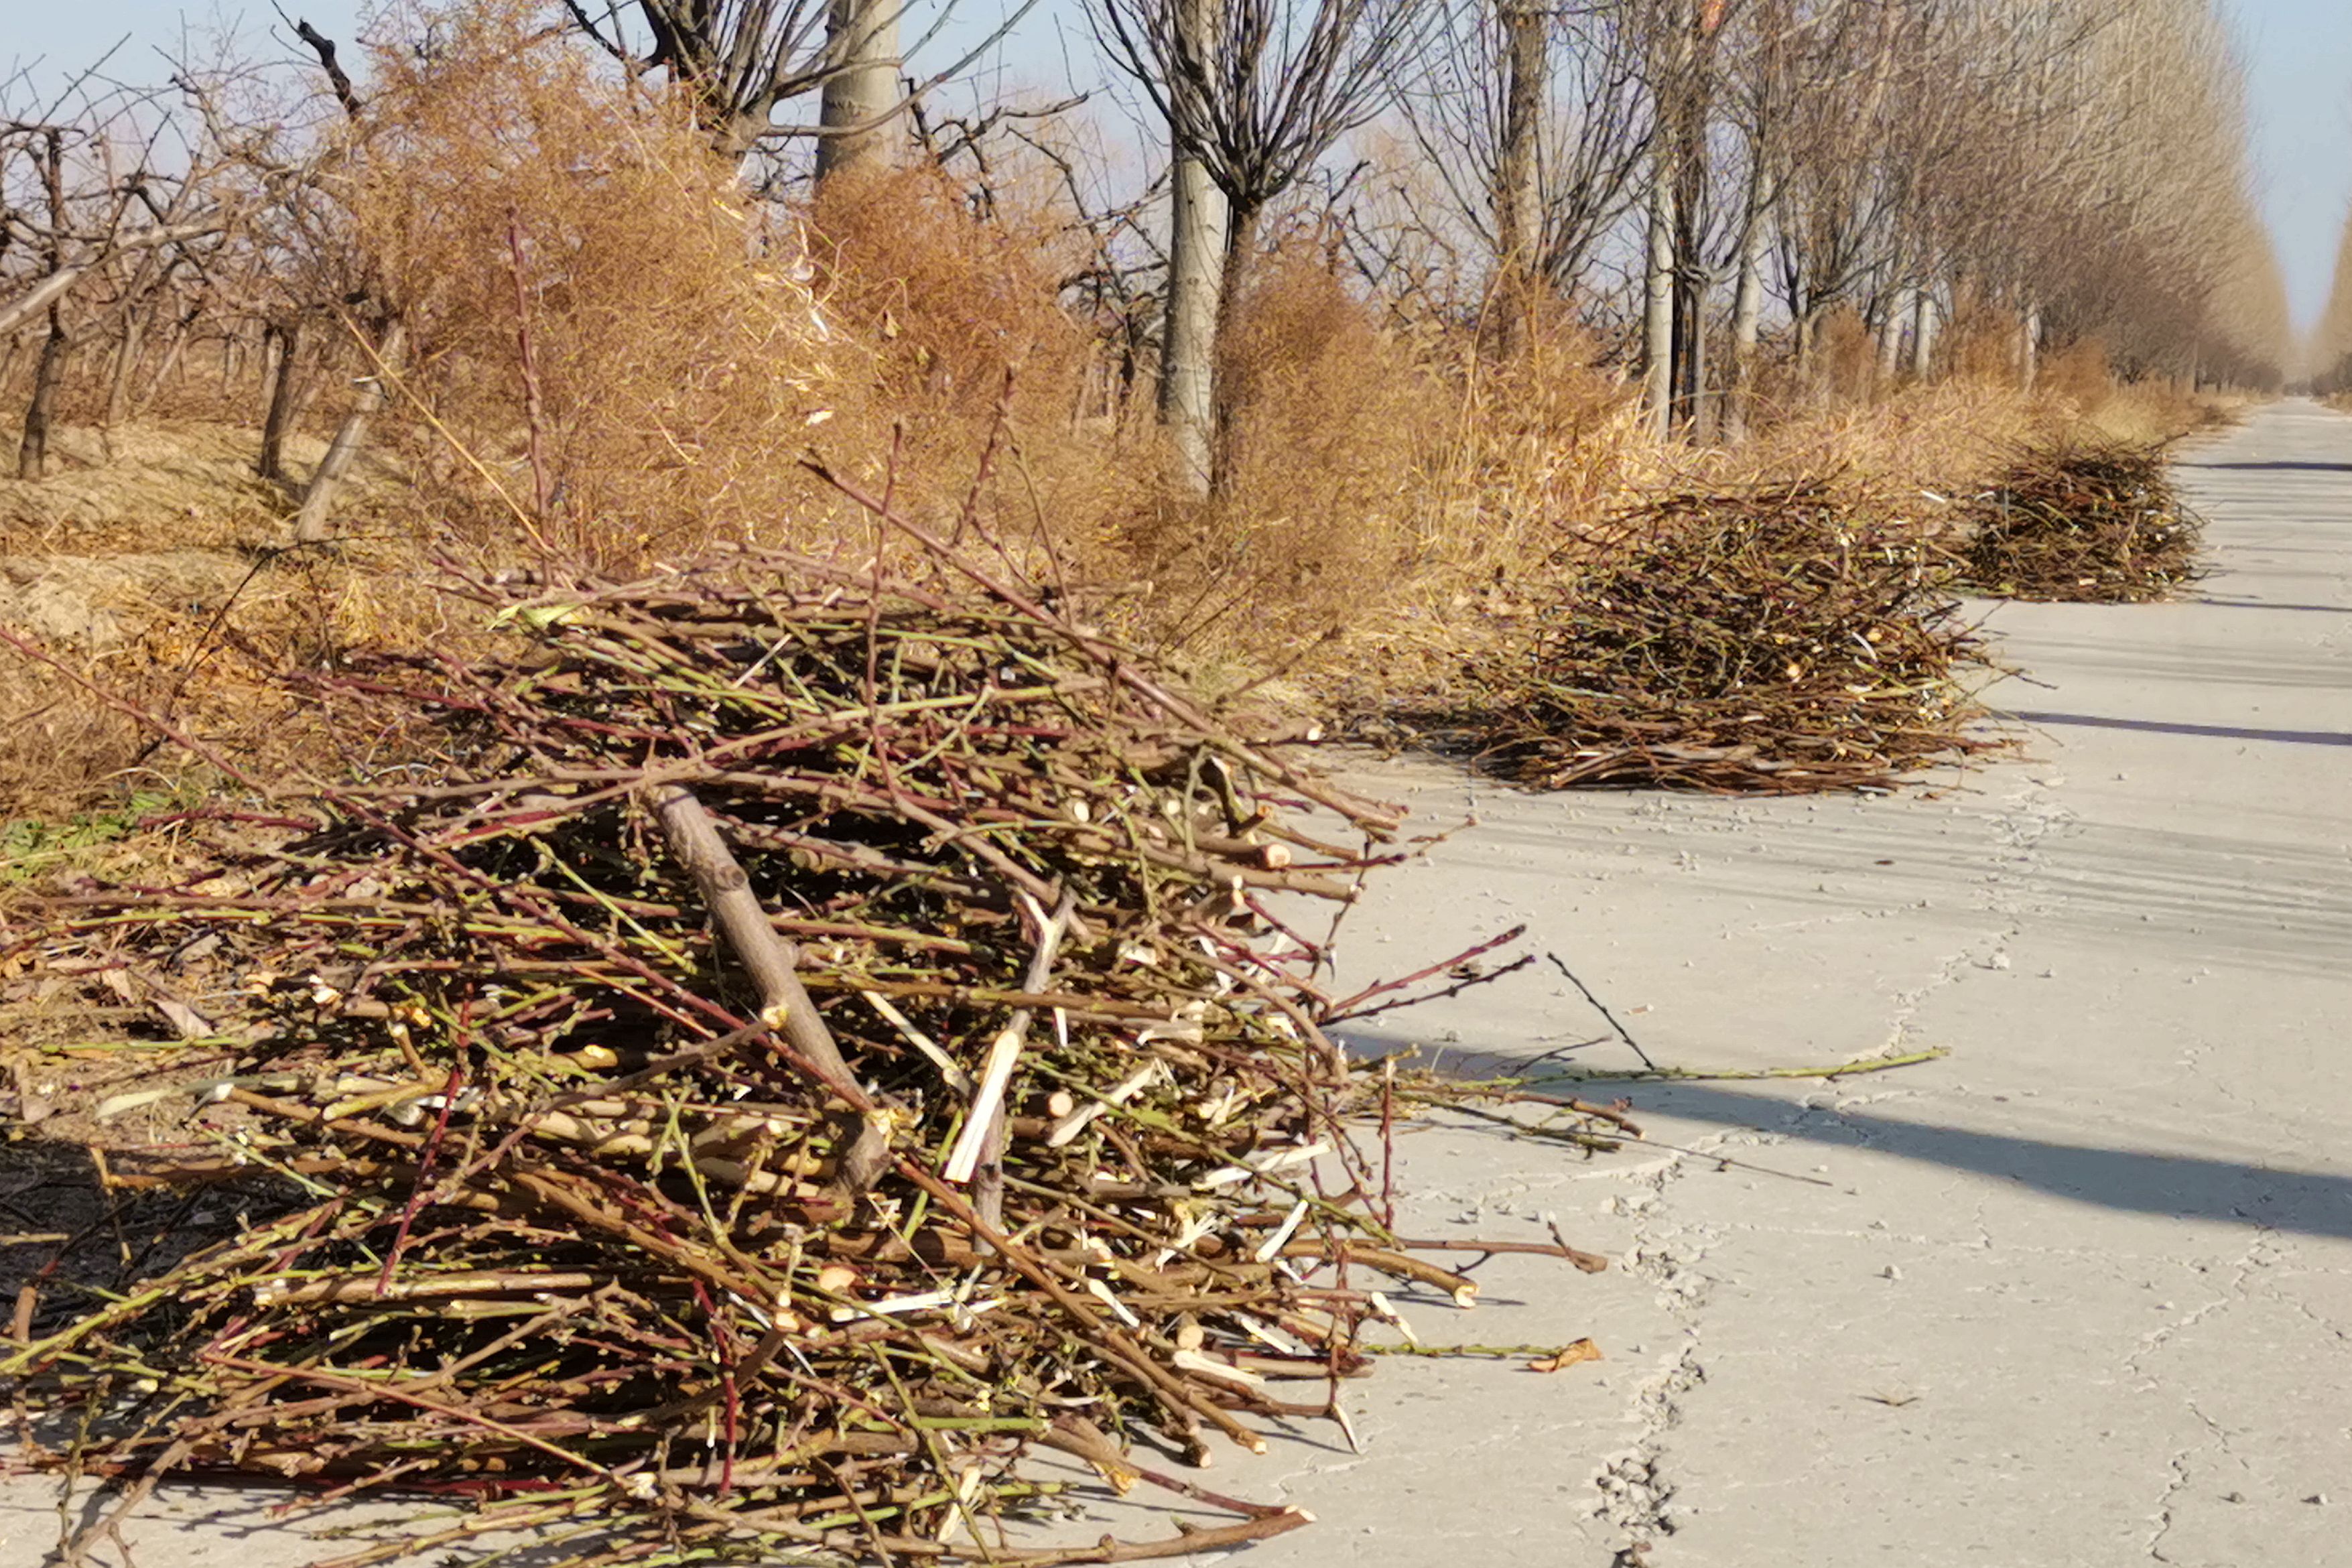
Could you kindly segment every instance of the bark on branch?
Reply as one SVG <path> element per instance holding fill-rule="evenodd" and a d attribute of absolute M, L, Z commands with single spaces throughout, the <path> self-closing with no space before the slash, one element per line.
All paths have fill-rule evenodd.
<path fill-rule="evenodd" d="M 855 1106 L 866 1100 L 830 1032 L 796 974 L 796 946 L 773 931 L 740 866 L 724 842 L 712 818 L 689 789 L 673 784 L 653 791 L 652 805 L 673 855 L 694 880 L 722 935 L 759 992 L 761 1020 L 781 1030 L 786 1042 L 834 1089 Z"/>

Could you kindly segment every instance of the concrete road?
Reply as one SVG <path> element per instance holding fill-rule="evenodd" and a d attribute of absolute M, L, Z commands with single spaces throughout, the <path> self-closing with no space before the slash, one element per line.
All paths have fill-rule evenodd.
<path fill-rule="evenodd" d="M 1525 798 L 1405 763 L 1369 779 L 1481 824 L 1379 891 L 1354 930 L 1353 964 L 1374 971 L 1451 933 L 1529 921 L 1657 1059 L 1702 1068 L 1801 1067 L 1940 1044 L 1948 1059 L 1874 1077 L 1633 1089 L 1657 1139 L 1828 1182 L 1824 1187 L 1660 1152 L 1580 1166 L 1535 1148 L 1433 1133 L 1411 1161 L 1430 1221 L 1507 1226 L 1549 1208 L 1573 1238 L 1616 1248 L 1637 1280 L 1512 1272 L 1527 1307 L 1471 1314 L 1460 1336 L 1537 1340 L 1594 1331 L 1610 1360 L 1553 1379 L 1448 1368 L 1367 1384 L 1366 1453 L 1283 1466 L 1290 1492 L 1329 1522 L 1258 1553 L 1260 1563 L 1651 1564 L 1653 1568 L 2103 1568 L 2153 1562 L 2208 1568 L 2352 1564 L 2352 418 L 2288 401 L 2193 451 L 2180 479 L 2210 520 L 2216 573 L 2179 605 L 1989 608 L 2007 657 L 2031 675 L 1998 697 L 2037 726 L 2028 751 L 1936 793 L 1871 801 L 1738 803 L 1632 796 Z M 1503 1056 L 1625 1062 L 1593 1010 L 1547 970 L 1396 1024 L 1393 1035 Z"/>
<path fill-rule="evenodd" d="M 2105 1568 L 2154 1562 L 2204 1568 L 2352 1566 L 2352 419 L 2287 402 L 2196 452 L 2182 477 L 2211 520 L 2217 572 L 2188 603 L 2142 607 L 2001 606 L 1990 618 L 2032 680 L 2001 694 L 2039 725 L 2027 756 L 1890 800 L 1752 803 L 1498 792 L 1424 763 L 1376 767 L 1367 781 L 1442 819 L 1475 813 L 1479 823 L 1380 889 L 1347 933 L 1348 967 L 1362 975 L 1416 968 L 1438 943 L 1528 921 L 1659 1061 L 1715 1069 L 1816 1066 L 1941 1044 L 1949 1058 L 1879 1076 L 1637 1088 L 1658 1147 L 1592 1161 L 1465 1123 L 1413 1132 L 1400 1142 L 1414 1229 L 1434 1236 L 1541 1238 L 1545 1220 L 1621 1265 L 1597 1278 L 1507 1258 L 1480 1270 L 1486 1301 L 1471 1313 L 1409 1300 L 1403 1310 L 1430 1342 L 1598 1342 L 1606 1359 L 1550 1375 L 1473 1362 L 1393 1362 L 1350 1393 L 1361 1453 L 1319 1424 L 1205 1479 L 1234 1493 L 1297 1500 L 1322 1522 L 1247 1554 L 1249 1567 L 1507 1568 Z M 1632 1056 L 1566 981 L 1546 967 L 1370 1032 L 1466 1053 L 1624 1067 Z M 266 1519 L 260 1496 L 180 1493 L 135 1531 L 142 1563 L 299 1563 L 336 1551 Z M 44 1486 L 0 1482 L 0 1568 L 31 1568 L 57 1535 Z"/>

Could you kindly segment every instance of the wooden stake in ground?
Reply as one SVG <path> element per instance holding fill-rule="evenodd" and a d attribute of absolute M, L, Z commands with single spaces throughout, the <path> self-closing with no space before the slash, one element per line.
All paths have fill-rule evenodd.
<path fill-rule="evenodd" d="M 387 397 L 386 379 L 397 372 L 405 342 L 404 324 L 395 320 L 372 353 L 375 363 L 369 373 L 358 378 L 358 394 L 310 479 L 293 527 L 297 542 L 316 542 L 328 538 L 330 515 L 335 494 L 363 445 L 368 424 Z"/>

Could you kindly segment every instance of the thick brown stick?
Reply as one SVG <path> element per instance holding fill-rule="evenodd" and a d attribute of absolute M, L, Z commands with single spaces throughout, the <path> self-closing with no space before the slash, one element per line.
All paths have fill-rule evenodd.
<path fill-rule="evenodd" d="M 850 1069 L 795 971 L 796 946 L 774 931 L 737 860 L 724 843 L 709 814 L 691 791 L 680 785 L 661 785 L 651 792 L 654 809 L 674 856 L 694 880 L 727 942 L 751 978 L 760 994 L 762 1021 L 781 1030 L 790 1046 L 853 1105 L 864 1102 Z"/>

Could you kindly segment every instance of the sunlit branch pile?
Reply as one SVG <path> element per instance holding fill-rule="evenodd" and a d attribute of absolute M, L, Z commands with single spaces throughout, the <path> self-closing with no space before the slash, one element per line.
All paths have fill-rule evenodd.
<path fill-rule="evenodd" d="M 1933 549 L 1880 528 L 1827 487 L 1808 484 L 1751 492 L 1675 494 L 1618 520 L 1618 541 L 1588 552 L 1600 564 L 1567 574 L 1532 637 L 1475 671 L 1470 730 L 1486 761 L 1538 787 L 1660 786 L 1726 793 L 1788 794 L 1888 786 L 1903 772 L 1984 749 L 1968 727 L 1979 713 L 1964 679 L 1979 665 L 1979 646 L 1939 584 L 1948 571 Z"/>
<path fill-rule="evenodd" d="M 2198 577 L 2202 521 L 2179 500 L 2169 480 L 2162 447 L 2071 447 L 2023 454 L 1998 487 L 1973 504 L 1973 530 L 1963 557 L 1969 587 L 2000 596 L 2031 600 L 2132 603 L 2163 599 Z"/>
<path fill-rule="evenodd" d="M 247 1012 L 199 1024 L 249 1041 L 191 1122 L 211 1144 L 115 1163 L 116 1180 L 187 1189 L 233 1181 L 249 1226 L 115 1300 L 47 1288 L 0 1373 L 63 1425 L 83 1474 L 287 1477 L 329 1494 L 425 1489 L 472 1500 L 436 1543 L 525 1525 L 554 1530 L 566 1563 L 824 1557 L 1048 1563 L 1182 1554 L 1283 1532 L 1306 1515 L 1206 1492 L 1138 1458 L 1150 1448 L 1198 1461 L 1273 1416 L 1331 1417 L 1347 1438 L 1345 1386 L 1416 1293 L 1467 1306 L 1475 1284 L 1390 1229 L 1385 1141 L 1360 1147 L 1344 1119 L 1390 1110 L 1393 1090 L 1347 1062 L 1319 1026 L 1350 1005 L 1316 988 L 1317 937 L 1285 921 L 1349 894 L 1394 821 L 1224 729 L 1137 661 L 1012 587 L 984 594 L 946 571 L 902 581 L 776 556 L 635 584 L 462 583 L 506 638 L 488 658 L 445 652 L 320 683 L 352 721 L 423 708 L 442 721 L 438 764 L 320 796 L 315 831 L 287 830 L 192 881 L 65 897 L 39 940 L 50 959 L 110 955 L 201 994 L 198 974 L 241 987 Z M 1122 1490 L 1149 1479 L 1181 1508 L 1230 1515 L 1181 1534 L 1047 1550 L 1004 1521 L 1064 1505 L 1025 1457 L 1042 1447 Z M 1563 1242 L 1516 1244 L 1598 1269 Z"/>

